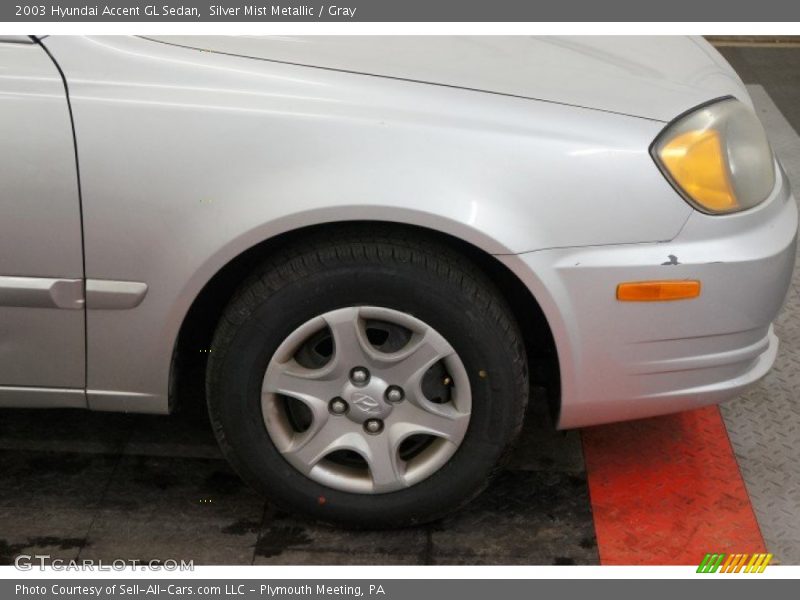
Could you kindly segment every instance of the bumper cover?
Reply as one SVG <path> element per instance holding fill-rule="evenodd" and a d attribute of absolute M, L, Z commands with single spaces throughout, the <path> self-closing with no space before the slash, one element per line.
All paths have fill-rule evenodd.
<path fill-rule="evenodd" d="M 668 243 L 608 246 L 544 250 L 502 259 L 523 279 L 540 303 L 551 326 L 558 350 L 561 375 L 561 404 L 558 427 L 569 428 L 645 417 L 685 410 L 730 399 L 768 372 L 777 354 L 778 342 L 771 325 L 781 308 L 790 285 L 796 254 L 798 212 L 784 173 L 779 168 L 779 180 L 773 195 L 758 208 L 721 218 L 693 212 L 680 234 Z M 698 279 L 703 286 L 700 298 L 667 302 L 618 302 L 614 293 L 620 282 L 658 279 Z"/>

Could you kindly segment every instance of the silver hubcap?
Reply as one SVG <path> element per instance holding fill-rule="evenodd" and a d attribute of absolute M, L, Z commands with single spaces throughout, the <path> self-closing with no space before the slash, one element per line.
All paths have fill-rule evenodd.
<path fill-rule="evenodd" d="M 464 365 L 448 342 L 436 331 L 418 319 L 399 311 L 375 307 L 351 307 L 328 312 L 300 326 L 279 347 L 269 363 L 262 385 L 262 410 L 267 431 L 278 449 L 290 464 L 313 480 L 333 488 L 356 493 L 383 493 L 403 489 L 428 477 L 445 465 L 461 444 L 468 427 L 471 409 L 471 392 Z M 329 339 L 328 352 L 321 364 L 310 365 L 300 357 L 310 340 Z M 383 331 L 386 327 L 394 343 L 375 343 L 370 334 Z M 431 389 L 446 391 L 431 398 Z"/>

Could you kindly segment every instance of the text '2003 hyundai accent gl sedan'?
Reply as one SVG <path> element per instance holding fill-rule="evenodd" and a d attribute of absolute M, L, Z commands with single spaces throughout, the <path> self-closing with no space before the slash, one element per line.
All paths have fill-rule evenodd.
<path fill-rule="evenodd" d="M 771 325 L 787 293 L 795 256 L 797 207 L 741 81 L 719 55 L 700 38 L 240 37 L 5 37 L 0 40 L 2 156 L 0 163 L 0 404 L 168 413 L 179 393 L 199 377 L 204 382 L 211 421 L 222 449 L 241 476 L 281 507 L 342 524 L 389 527 L 434 519 L 462 505 L 484 488 L 519 433 L 531 383 L 548 387 L 557 424 L 564 428 L 663 414 L 729 399 L 768 371 L 779 347 Z"/>

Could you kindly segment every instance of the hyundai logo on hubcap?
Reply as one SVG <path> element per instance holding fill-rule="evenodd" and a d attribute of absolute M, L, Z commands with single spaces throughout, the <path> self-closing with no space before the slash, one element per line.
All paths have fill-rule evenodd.
<path fill-rule="evenodd" d="M 361 393 L 355 393 L 352 399 L 352 403 L 362 411 L 368 414 L 375 414 L 380 412 L 380 403 L 367 394 Z"/>

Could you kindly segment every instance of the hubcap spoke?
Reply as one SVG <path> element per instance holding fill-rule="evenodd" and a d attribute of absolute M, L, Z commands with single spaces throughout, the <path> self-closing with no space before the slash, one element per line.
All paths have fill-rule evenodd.
<path fill-rule="evenodd" d="M 282 452 L 294 465 L 308 474 L 320 460 L 332 452 L 339 450 L 360 450 L 363 444 L 358 433 L 342 431 L 342 429 L 329 421 L 322 426 L 310 429 L 302 434 L 297 435 L 290 446 Z"/>
<path fill-rule="evenodd" d="M 417 341 L 412 340 L 407 347 L 396 353 L 381 355 L 380 361 L 384 363 L 383 374 L 388 381 L 397 382 L 413 387 L 419 382 L 424 374 L 431 366 L 453 354 L 454 350 L 443 338 L 428 331 Z"/>
<path fill-rule="evenodd" d="M 407 435 L 418 434 L 426 434 L 435 436 L 456 444 L 460 443 L 468 429 L 470 414 L 457 411 L 452 405 L 437 405 L 427 400 L 416 397 L 411 401 L 403 403 L 396 408 L 394 415 L 398 425 L 402 424 Z"/>
<path fill-rule="evenodd" d="M 336 309 L 307 321 L 286 338 L 270 360 L 262 386 L 262 413 L 266 429 L 277 449 L 292 466 L 311 479 L 323 485 L 354 493 L 388 493 L 409 487 L 430 476 L 444 466 L 457 451 L 468 429 L 472 402 L 469 380 L 464 365 L 450 344 L 434 329 L 411 315 L 386 308 L 365 306 Z M 396 351 L 386 352 L 371 344 L 367 336 L 367 327 L 381 331 L 381 323 L 407 330 L 411 334 L 405 346 Z M 430 368 L 439 363 L 445 368 L 444 385 L 453 387 L 443 403 L 433 402 L 423 394 L 423 379 Z M 319 368 L 306 367 L 308 343 L 319 344 L 319 334 L 326 329 L 331 333 L 333 349 L 325 365 Z M 407 338 L 394 335 L 393 342 L 379 344 L 386 348 L 397 348 L 397 342 Z M 281 400 L 282 396 L 296 399 L 309 410 L 304 412 L 296 403 Z M 328 352 L 315 345 L 312 350 L 324 357 Z M 351 453 L 357 453 L 364 461 L 357 460 Z"/>
<path fill-rule="evenodd" d="M 332 335 L 334 346 L 334 357 L 337 373 L 343 369 L 349 372 L 350 367 L 364 363 L 372 353 L 371 348 L 361 324 L 359 309 L 355 307 L 332 311 L 323 317 Z"/>
<path fill-rule="evenodd" d="M 321 408 L 326 407 L 329 399 L 337 395 L 340 385 L 338 379 L 327 369 L 306 369 L 291 359 L 289 362 L 283 363 L 274 362 L 269 365 L 262 389 L 264 393 L 280 394 L 296 398 L 302 401 L 314 412 L 314 405 L 321 404 Z"/>
<path fill-rule="evenodd" d="M 405 466 L 399 455 L 399 444 L 401 440 L 391 435 L 371 436 L 366 440 L 367 451 L 364 457 L 368 464 L 374 492 L 385 492 L 397 490 L 406 486 L 405 477 Z"/>

